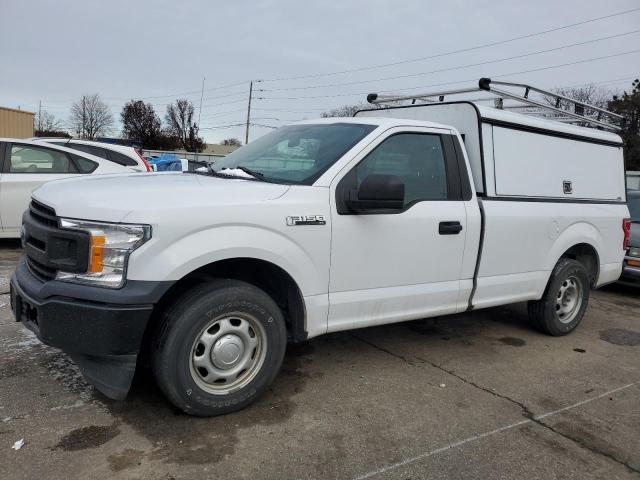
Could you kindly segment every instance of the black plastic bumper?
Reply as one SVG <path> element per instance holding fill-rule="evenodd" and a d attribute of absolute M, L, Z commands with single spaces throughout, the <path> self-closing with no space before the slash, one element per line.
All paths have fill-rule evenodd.
<path fill-rule="evenodd" d="M 128 281 L 122 289 L 114 290 L 55 281 L 42 282 L 30 272 L 23 257 L 19 262 L 11 281 L 11 306 L 16 320 L 21 322 L 45 344 L 59 348 L 70 355 L 80 368 L 85 378 L 111 399 L 124 399 L 131 384 L 144 332 L 155 304 L 173 282 L 154 282 Z"/>
<path fill-rule="evenodd" d="M 625 264 L 622 271 L 621 280 L 629 282 L 640 282 L 640 268 L 636 267 L 630 267 Z"/>

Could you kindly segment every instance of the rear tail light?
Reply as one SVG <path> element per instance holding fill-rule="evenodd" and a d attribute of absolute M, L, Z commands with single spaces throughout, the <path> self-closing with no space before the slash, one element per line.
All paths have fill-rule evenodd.
<path fill-rule="evenodd" d="M 631 219 L 627 218 L 623 220 L 622 226 L 624 235 L 623 240 L 623 250 L 627 251 L 631 233 Z"/>
<path fill-rule="evenodd" d="M 145 167 L 147 172 L 153 171 L 152 170 L 149 164 L 140 151 L 136 149 L 137 150 L 135 150 L 140 159 L 143 163 Z"/>

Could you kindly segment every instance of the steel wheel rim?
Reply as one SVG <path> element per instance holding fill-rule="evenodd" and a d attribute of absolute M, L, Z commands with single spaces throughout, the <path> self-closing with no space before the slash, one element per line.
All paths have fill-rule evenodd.
<path fill-rule="evenodd" d="M 266 356 L 266 333 L 261 323 L 254 317 L 245 313 L 236 312 L 231 314 L 227 313 L 210 321 L 197 335 L 190 351 L 189 365 L 192 378 L 197 385 L 208 393 L 219 395 L 224 395 L 243 387 L 252 381 L 260 370 Z"/>
<path fill-rule="evenodd" d="M 570 276 L 562 283 L 557 293 L 555 308 L 556 316 L 561 323 L 566 324 L 571 322 L 574 320 L 578 313 L 582 304 L 583 294 L 583 289 L 581 283 L 576 276 Z"/>

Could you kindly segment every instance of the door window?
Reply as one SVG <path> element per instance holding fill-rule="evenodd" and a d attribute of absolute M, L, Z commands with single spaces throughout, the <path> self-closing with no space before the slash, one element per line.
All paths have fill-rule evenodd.
<path fill-rule="evenodd" d="M 385 140 L 360 163 L 355 168 L 358 188 L 367 175 L 377 174 L 396 175 L 403 180 L 405 187 L 405 207 L 422 200 L 446 200 L 448 195 L 444 150 L 440 135 L 415 133 L 403 133 L 391 136 Z"/>
<path fill-rule="evenodd" d="M 75 166 L 70 162 L 70 158 L 65 153 L 50 149 L 36 147 L 29 145 L 23 145 L 15 144 L 11 146 L 10 159 L 8 173 L 62 174 L 69 173 L 76 173 Z"/>

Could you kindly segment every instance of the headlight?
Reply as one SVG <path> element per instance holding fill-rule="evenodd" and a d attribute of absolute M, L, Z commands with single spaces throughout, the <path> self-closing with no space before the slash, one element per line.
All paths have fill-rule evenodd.
<path fill-rule="evenodd" d="M 636 257 L 640 257 L 640 248 L 636 247 L 630 247 L 628 251 L 628 256 Z"/>
<path fill-rule="evenodd" d="M 60 224 L 62 228 L 86 231 L 90 234 L 90 249 L 87 273 L 74 273 L 59 271 L 56 276 L 57 280 L 100 286 L 110 288 L 120 288 L 124 283 L 129 255 L 151 237 L 151 227 L 147 225 L 113 224 L 71 219 L 60 219 Z"/>

